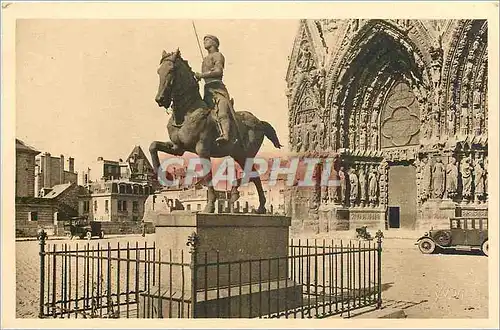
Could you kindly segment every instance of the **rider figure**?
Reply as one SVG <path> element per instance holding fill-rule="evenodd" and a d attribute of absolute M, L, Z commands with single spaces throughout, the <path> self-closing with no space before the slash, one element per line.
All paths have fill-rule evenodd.
<path fill-rule="evenodd" d="M 225 59 L 223 55 L 219 50 L 219 41 L 217 37 L 212 35 L 206 35 L 204 38 L 204 48 L 208 51 L 208 55 L 202 61 L 202 73 L 194 73 L 197 80 L 204 79 L 204 101 L 211 109 L 215 109 L 219 125 L 220 135 L 215 141 L 219 144 L 223 144 L 229 142 L 230 121 L 234 118 L 233 110 L 229 94 L 226 87 L 222 81 Z"/>

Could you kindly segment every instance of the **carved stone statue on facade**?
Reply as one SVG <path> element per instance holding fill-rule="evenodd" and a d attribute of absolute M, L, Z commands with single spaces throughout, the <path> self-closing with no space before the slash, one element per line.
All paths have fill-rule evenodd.
<path fill-rule="evenodd" d="M 318 21 L 320 21 L 321 27 L 324 33 L 325 32 L 330 33 L 335 31 L 338 27 L 337 19 L 322 19 Z"/>
<path fill-rule="evenodd" d="M 329 134 L 330 138 L 330 143 L 331 149 L 335 151 L 336 150 L 338 145 L 337 136 L 337 130 L 332 128 Z"/>
<path fill-rule="evenodd" d="M 478 108 L 474 107 L 474 132 L 475 136 L 477 136 L 481 135 L 483 124 L 483 112 L 481 108 L 480 107 Z"/>
<path fill-rule="evenodd" d="M 353 206 L 357 205 L 358 200 L 359 182 L 357 175 L 354 168 L 351 168 L 349 171 L 350 192 L 350 200 L 351 206 Z"/>
<path fill-rule="evenodd" d="M 309 126 L 305 126 L 305 134 L 303 144 L 303 148 L 302 148 L 304 152 L 306 152 L 310 150 L 310 131 Z"/>
<path fill-rule="evenodd" d="M 379 200 L 380 204 L 386 205 L 388 202 L 388 164 L 385 158 L 384 158 L 380 164 L 378 170 L 380 175 L 379 178 Z"/>
<path fill-rule="evenodd" d="M 441 158 L 438 157 L 434 165 L 432 174 L 433 196 L 434 198 L 438 198 L 438 199 L 442 198 L 445 190 L 445 168 L 442 162 Z"/>
<path fill-rule="evenodd" d="M 295 132 L 295 142 L 296 152 L 301 152 L 303 145 L 302 133 L 302 129 L 301 125 L 298 125 L 298 126 L 294 128 Z"/>
<path fill-rule="evenodd" d="M 472 194 L 472 174 L 473 170 L 472 168 L 470 156 L 468 157 L 464 157 L 461 162 L 460 165 L 460 172 L 462 180 L 462 195 L 464 199 L 465 203 L 471 200 Z"/>
<path fill-rule="evenodd" d="M 339 196 L 341 204 L 345 204 L 347 201 L 347 175 L 343 166 L 342 165 L 338 173 L 340 182 L 340 192 Z"/>
<path fill-rule="evenodd" d="M 365 206 L 368 199 L 367 182 L 366 174 L 365 169 L 365 164 L 364 166 L 363 164 L 359 166 L 358 178 L 359 178 L 360 206 Z"/>
<path fill-rule="evenodd" d="M 357 131 L 353 118 L 351 118 L 349 124 L 349 149 L 354 150 L 356 146 L 356 142 L 355 144 Z"/>
<path fill-rule="evenodd" d="M 322 69 L 315 70 L 315 71 L 311 78 L 311 85 L 314 89 L 317 96 L 318 96 L 321 107 L 325 107 L 325 80 L 326 72 L 324 68 L 320 68 Z"/>
<path fill-rule="evenodd" d="M 432 132 L 431 131 L 430 116 L 427 112 L 426 114 L 422 115 L 421 123 L 422 137 L 425 139 L 430 139 L 431 137 Z"/>
<path fill-rule="evenodd" d="M 485 183 L 484 185 L 485 177 L 485 172 L 483 167 L 483 163 L 481 159 L 477 159 L 475 163 L 474 172 L 474 185 L 475 199 L 478 203 L 482 201 L 483 201 L 484 196 L 485 192 Z"/>
<path fill-rule="evenodd" d="M 431 178 L 432 168 L 429 159 L 425 158 L 422 159 L 422 163 L 421 186 L 421 199 L 424 203 L 430 196 L 431 190 Z"/>
<path fill-rule="evenodd" d="M 452 199 L 456 196 L 458 188 L 458 169 L 456 165 L 456 159 L 453 157 L 451 157 L 448 164 L 447 163 L 446 172 L 446 189 L 447 197 Z"/>
<path fill-rule="evenodd" d="M 369 195 L 369 200 L 370 204 L 372 207 L 376 206 L 377 202 L 378 188 L 378 177 L 377 172 L 378 174 L 376 167 L 373 167 L 370 172 L 369 177 L 369 183 L 368 187 L 369 187 L 368 191 Z"/>
<path fill-rule="evenodd" d="M 443 60 L 443 51 L 441 43 L 441 35 L 439 37 L 434 45 L 430 47 L 430 53 L 432 62 L 431 63 L 431 69 L 432 81 L 435 93 L 438 92 L 441 80 L 441 71 Z"/>
<path fill-rule="evenodd" d="M 318 127 L 317 123 L 312 123 L 310 132 L 308 131 L 310 142 L 310 146 L 309 144 L 310 149 L 308 150 L 312 151 L 316 151 L 318 147 Z"/>
<path fill-rule="evenodd" d="M 314 68 L 314 63 L 312 51 L 311 51 L 309 43 L 307 40 L 303 40 L 301 44 L 299 52 L 297 61 L 297 65 L 301 73 L 302 72 L 308 72 Z"/>
<path fill-rule="evenodd" d="M 339 186 L 336 184 L 328 187 L 328 192 L 329 202 L 331 203 L 338 204 L 340 201 Z M 334 166 L 332 167 L 331 176 L 332 180 L 339 180 L 338 172 L 335 168 Z"/>
<path fill-rule="evenodd" d="M 468 131 L 469 123 L 469 109 L 467 105 L 462 105 L 461 110 L 461 119 L 460 130 L 462 135 L 466 135 Z"/>
<path fill-rule="evenodd" d="M 448 123 L 448 132 L 450 135 L 454 135 L 455 131 L 455 126 L 456 112 L 456 108 L 455 104 L 450 104 L 450 106 L 448 110 L 448 115 L 447 119 Z"/>

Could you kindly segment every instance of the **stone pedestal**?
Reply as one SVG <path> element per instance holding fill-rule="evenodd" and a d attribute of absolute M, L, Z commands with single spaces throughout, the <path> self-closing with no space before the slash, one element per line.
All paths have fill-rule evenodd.
<path fill-rule="evenodd" d="M 210 214 L 175 211 L 171 213 L 159 215 L 156 224 L 156 246 L 159 251 L 162 261 L 182 263 L 189 265 L 184 267 L 174 267 L 173 275 L 169 266 L 162 266 L 161 275 L 162 280 L 161 289 L 147 295 L 142 295 L 142 304 L 155 304 L 159 312 L 166 316 L 170 311 L 170 295 L 174 292 L 178 295 L 182 291 L 185 299 L 192 301 L 192 287 L 197 291 L 195 308 L 197 317 L 255 317 L 258 311 L 259 301 L 266 301 L 260 308 L 269 308 L 275 312 L 286 307 L 290 309 L 299 305 L 301 294 L 301 287 L 287 278 L 287 260 L 289 244 L 289 228 L 292 220 L 288 217 L 275 215 L 241 214 Z M 193 264 L 196 268 L 196 275 L 191 275 Z M 194 246 L 186 244 L 190 236 Z M 169 289 L 170 278 L 173 283 Z"/>
<path fill-rule="evenodd" d="M 327 232 L 345 230 L 349 230 L 349 210 L 340 205 L 321 205 L 318 211 L 319 219 L 319 232 Z"/>
<path fill-rule="evenodd" d="M 449 218 L 451 218 L 459 215 L 457 212 L 457 204 L 449 199 L 430 199 L 425 202 L 421 207 L 422 212 L 420 218 L 418 219 L 417 230 L 429 230 L 431 227 L 435 229 L 449 229 Z"/>
<path fill-rule="evenodd" d="M 354 207 L 349 210 L 349 220 L 351 229 L 358 228 L 366 225 L 368 229 L 377 230 L 386 230 L 386 207 L 382 206 L 383 207 Z"/>
<path fill-rule="evenodd" d="M 460 203 L 457 207 L 457 216 L 464 217 L 475 217 L 479 218 L 484 217 L 488 217 L 488 205 L 487 203 L 475 204 L 472 203 L 468 204 L 463 204 L 462 206 Z"/>

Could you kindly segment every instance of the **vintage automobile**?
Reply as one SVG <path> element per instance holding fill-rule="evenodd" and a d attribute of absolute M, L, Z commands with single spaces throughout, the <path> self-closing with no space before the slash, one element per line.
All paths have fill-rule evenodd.
<path fill-rule="evenodd" d="M 416 244 L 423 254 L 429 254 L 433 253 L 439 249 L 443 250 L 448 249 L 460 250 L 465 251 L 480 250 L 488 257 L 488 218 L 454 217 L 450 219 L 450 229 L 432 229 L 417 240 Z"/>
<path fill-rule="evenodd" d="M 85 238 L 89 240 L 94 237 L 104 238 L 104 233 L 101 229 L 101 223 L 94 221 L 88 221 L 88 217 L 73 217 L 63 225 L 67 236 L 71 239 L 76 236 L 81 239 Z"/>

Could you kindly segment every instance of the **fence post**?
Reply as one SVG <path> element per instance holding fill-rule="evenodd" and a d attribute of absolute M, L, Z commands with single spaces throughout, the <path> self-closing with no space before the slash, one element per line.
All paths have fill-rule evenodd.
<path fill-rule="evenodd" d="M 190 269 L 191 267 L 191 300 L 192 306 L 191 310 L 192 318 L 197 318 L 197 310 L 196 306 L 197 302 L 197 251 L 199 243 L 199 237 L 196 232 L 193 232 L 188 238 L 186 245 L 190 247 L 189 253 L 191 254 Z"/>
<path fill-rule="evenodd" d="M 39 252 L 40 260 L 40 283 L 39 306 L 39 313 L 38 317 L 43 319 L 44 313 L 44 300 L 45 278 L 45 242 L 47 235 L 43 229 L 39 229 L 37 233 L 37 238 L 39 241 L 40 248 Z"/>
<path fill-rule="evenodd" d="M 381 284 L 382 276 L 382 263 L 381 259 L 382 253 L 382 239 L 384 236 L 382 231 L 378 230 L 375 236 L 377 239 L 377 274 L 378 279 L 377 280 L 378 287 L 377 308 L 381 308 L 382 302 L 382 282 Z"/>

